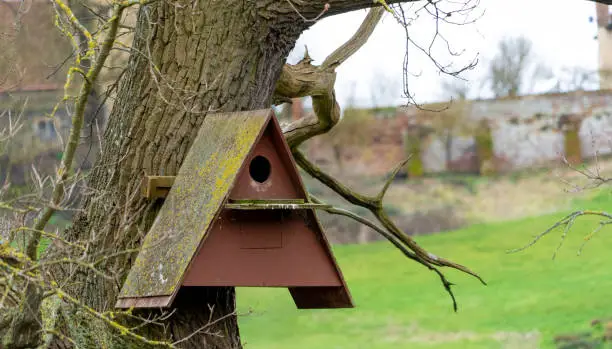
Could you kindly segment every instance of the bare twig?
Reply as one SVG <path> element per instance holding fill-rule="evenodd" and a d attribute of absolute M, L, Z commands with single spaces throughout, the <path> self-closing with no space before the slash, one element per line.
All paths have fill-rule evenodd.
<path fill-rule="evenodd" d="M 72 120 L 72 125 L 69 138 L 65 148 L 60 166 L 57 172 L 57 180 L 52 195 L 50 203 L 38 219 L 34 227 L 34 231 L 42 231 L 54 213 L 64 195 L 64 189 L 72 167 L 74 158 L 79 142 L 81 130 L 84 122 L 85 110 L 89 97 L 93 88 L 93 83 L 97 78 L 113 46 L 122 14 L 126 6 L 115 5 L 112 16 L 109 20 L 109 30 L 99 52 L 97 59 L 92 59 L 93 63 L 87 72 L 79 93 L 75 106 L 75 110 Z M 36 251 L 38 247 L 41 235 L 38 233 L 33 233 L 26 249 L 26 254 L 32 259 L 36 259 Z M 65 12 L 70 19 L 78 22 L 70 10 L 65 8 L 59 0 L 55 0 Z M 93 39 L 87 30 L 82 26 L 77 26 L 91 42 L 90 46 L 94 47 Z M 93 55 L 93 52 L 86 55 Z M 77 55 L 77 62 L 80 58 Z"/>
<path fill-rule="evenodd" d="M 377 195 L 373 197 L 364 195 L 353 191 L 335 179 L 324 172 L 306 159 L 303 154 L 294 149 L 294 156 L 298 165 L 310 175 L 326 185 L 352 204 L 368 209 L 377 219 L 384 228 L 379 228 L 378 226 L 362 217 L 352 213 L 335 208 L 331 208 L 328 212 L 335 214 L 342 214 L 358 221 L 372 228 L 386 238 L 397 247 L 409 258 L 416 261 L 434 271 L 438 274 L 443 284 L 445 289 L 451 297 L 453 302 L 453 310 L 457 310 L 456 300 L 451 289 L 451 284 L 445 277 L 436 267 L 448 267 L 459 270 L 475 277 L 482 283 L 486 285 L 485 281 L 477 274 L 465 267 L 430 253 L 425 250 L 416 243 L 413 239 L 398 228 L 392 221 L 385 211 L 383 204 L 384 196 L 394 178 L 398 172 L 405 164 L 407 160 L 398 165 L 381 190 Z"/>
<path fill-rule="evenodd" d="M 475 22 L 480 16 L 470 19 L 468 16 L 479 6 L 479 0 L 465 0 L 458 2 L 446 2 L 451 6 L 459 6 L 449 10 L 442 9 L 443 1 L 426 1 L 423 6 L 415 10 L 412 18 L 402 5 L 395 5 L 396 13 L 394 17 L 404 30 L 406 39 L 405 46 L 405 54 L 403 64 L 403 81 L 404 97 L 408 99 L 408 104 L 413 104 L 420 109 L 424 107 L 417 102 L 410 87 L 410 76 L 415 75 L 409 72 L 409 55 L 412 46 L 423 54 L 426 55 L 438 70 L 442 74 L 461 79 L 461 74 L 474 68 L 478 63 L 478 54 L 467 64 L 457 69 L 453 69 L 451 64 L 441 64 L 438 58 L 434 56 L 433 51 L 434 46 L 438 40 L 442 40 L 448 53 L 454 57 L 461 56 L 464 52 L 456 52 L 452 50 L 449 43 L 441 32 L 440 25 L 440 21 L 455 25 L 465 25 Z M 410 25 L 419 18 L 422 11 L 424 11 L 433 18 L 435 27 L 434 33 L 426 46 L 416 42 L 410 34 Z M 451 21 L 450 17 L 459 16 L 463 17 L 464 21 Z"/>
<path fill-rule="evenodd" d="M 603 211 L 585 210 L 576 211 L 566 216 L 541 233 L 537 235 L 527 244 L 525 246 L 507 251 L 507 253 L 514 253 L 522 251 L 534 245 L 541 239 L 549 234 L 559 228 L 563 228 L 562 234 L 558 245 L 553 254 L 553 260 L 562 246 L 570 230 L 574 224 L 577 218 L 584 216 L 596 216 L 605 218 L 605 220 L 600 221 L 599 225 L 584 237 L 584 242 L 579 249 L 577 253 L 580 255 L 586 242 L 590 241 L 594 235 L 600 231 L 603 227 L 612 223 L 612 215 Z"/>

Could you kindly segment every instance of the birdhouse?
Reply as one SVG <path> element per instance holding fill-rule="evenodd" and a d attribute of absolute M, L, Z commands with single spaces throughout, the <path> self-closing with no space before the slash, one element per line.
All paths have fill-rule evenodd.
<path fill-rule="evenodd" d="M 287 287 L 298 309 L 354 307 L 350 294 L 314 211 L 325 206 L 308 202 L 308 197 L 291 153 L 272 110 L 266 110 L 207 115 L 176 177 L 147 177 L 143 184 L 143 194 L 149 198 L 164 197 L 164 202 L 123 285 L 116 304 L 117 308 L 164 308 L 172 305 L 181 289 L 190 288 L 188 294 L 198 293 L 198 288 L 227 286 L 246 287 Z"/>

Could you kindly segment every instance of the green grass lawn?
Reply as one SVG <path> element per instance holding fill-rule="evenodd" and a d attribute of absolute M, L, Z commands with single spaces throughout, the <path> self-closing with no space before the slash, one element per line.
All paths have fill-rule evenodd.
<path fill-rule="evenodd" d="M 609 229 L 601 231 L 586 247 L 581 257 L 575 254 L 584 237 L 598 222 L 594 218 L 583 218 L 576 223 L 555 261 L 551 259 L 560 237 L 560 232 L 554 233 L 524 252 L 509 255 L 504 251 L 521 246 L 563 216 L 559 214 L 508 222 L 475 226 L 453 232 L 417 237 L 417 241 L 433 253 L 466 265 L 478 272 L 489 284 L 483 287 L 477 280 L 450 270 L 446 272 L 453 283 L 459 305 L 458 313 L 453 312 L 450 299 L 433 273 L 406 259 L 388 243 L 335 247 L 334 251 L 346 278 L 357 308 L 340 310 L 296 310 L 287 289 L 238 289 L 239 310 L 243 315 L 240 320 L 242 338 L 247 349 L 288 349 L 349 348 L 353 349 L 414 348 L 554 348 L 552 340 L 554 334 L 587 330 L 591 319 L 612 316 L 612 237 Z M 592 199 L 574 203 L 579 208 L 612 209 L 612 195 L 600 193 Z"/>

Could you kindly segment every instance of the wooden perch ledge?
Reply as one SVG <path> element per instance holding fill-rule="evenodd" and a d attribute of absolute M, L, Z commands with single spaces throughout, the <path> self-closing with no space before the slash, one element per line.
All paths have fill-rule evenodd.
<path fill-rule="evenodd" d="M 230 202 L 225 205 L 225 208 L 229 209 L 240 210 L 259 210 L 263 209 L 270 210 L 291 210 L 314 209 L 329 209 L 333 206 L 327 204 L 307 203 L 289 203 L 279 202 L 276 200 L 270 200 L 272 201 L 253 203 L 254 202 L 234 203 Z"/>
<path fill-rule="evenodd" d="M 224 208 L 236 210 L 259 210 L 263 209 L 270 210 L 291 210 L 314 209 L 330 209 L 331 205 L 316 203 L 310 203 L 306 202 L 302 199 L 286 199 L 264 200 L 233 200 L 231 198 Z M 144 198 L 151 199 L 166 198 L 176 178 L 175 176 L 145 176 L 142 182 L 141 193 Z"/>

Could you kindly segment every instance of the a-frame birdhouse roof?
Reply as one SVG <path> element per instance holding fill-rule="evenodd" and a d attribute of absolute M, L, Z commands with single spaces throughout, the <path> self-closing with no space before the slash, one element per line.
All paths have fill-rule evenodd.
<path fill-rule="evenodd" d="M 238 208 L 246 209 L 253 205 L 257 206 L 258 201 L 236 204 L 239 200 L 229 203 L 228 199 L 253 198 L 251 193 L 258 194 L 244 183 L 245 173 L 249 174 L 247 159 L 253 163 L 254 150 L 272 147 L 284 169 L 283 180 L 291 184 L 285 185 L 274 185 L 269 192 L 274 200 L 289 192 L 282 188 L 289 188 L 293 196 L 288 199 L 308 197 L 272 109 L 207 115 L 201 128 L 179 171 L 160 211 L 147 236 L 118 297 L 117 307 L 170 307 L 181 286 L 194 286 L 194 271 L 196 281 L 207 276 L 206 272 L 200 273 L 198 268 L 220 268 L 224 263 L 214 257 L 220 250 L 207 245 L 208 249 L 202 247 L 212 231 L 211 243 L 218 241 L 219 233 L 231 239 L 228 212 Z M 310 204 L 306 203 L 303 207 L 309 217 L 309 225 L 315 225 L 315 236 L 309 239 L 312 243 L 320 245 L 318 260 L 324 259 L 323 269 L 333 283 L 321 285 L 330 286 L 327 291 L 307 294 L 312 287 L 291 288 L 292 284 L 286 284 L 299 307 L 326 307 L 328 303 L 335 307 L 353 306 L 344 281 Z M 231 273 L 216 273 L 211 286 L 218 286 L 222 277 L 232 277 Z M 299 227 L 290 229 L 297 235 L 295 247 L 304 236 Z M 318 279 L 312 277 L 312 270 L 305 269 L 309 278 L 303 286 L 309 286 Z M 270 284 L 285 285 L 272 275 Z M 218 232 L 222 221 L 226 222 L 222 233 Z M 208 255 L 217 265 L 209 265 Z M 257 234 L 247 236 L 250 240 L 256 238 Z M 289 250 L 289 256 L 297 255 Z M 324 286 L 315 289 L 325 290 Z"/>

